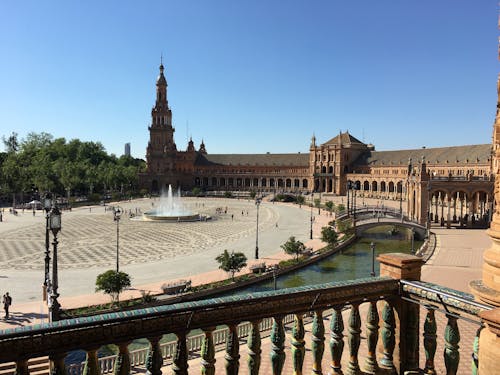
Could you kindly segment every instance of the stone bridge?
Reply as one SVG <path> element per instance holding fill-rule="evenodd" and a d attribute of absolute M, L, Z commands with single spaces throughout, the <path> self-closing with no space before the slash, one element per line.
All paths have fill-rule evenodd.
<path fill-rule="evenodd" d="M 400 210 L 388 207 L 372 206 L 364 206 L 351 211 L 350 215 L 355 221 L 356 233 L 357 235 L 368 229 L 381 225 L 394 225 L 407 228 L 412 229 L 418 234 L 418 238 L 421 239 L 425 238 L 427 234 L 427 228 L 415 221 L 411 220 L 402 214 Z M 337 220 L 342 220 L 350 216 L 346 212 L 337 215 Z"/>

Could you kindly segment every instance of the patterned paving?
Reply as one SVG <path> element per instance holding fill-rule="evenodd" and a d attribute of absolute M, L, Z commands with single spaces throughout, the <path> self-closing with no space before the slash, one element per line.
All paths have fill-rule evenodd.
<path fill-rule="evenodd" d="M 255 235 L 255 227 L 256 209 L 254 204 L 245 200 L 204 200 L 203 204 L 193 199 L 186 202 L 188 207 L 194 211 L 210 215 L 213 220 L 206 222 L 180 223 L 161 223 L 131 220 L 127 215 L 123 215 L 120 224 L 120 264 L 148 263 L 181 255 L 190 255 L 202 252 L 209 247 L 230 243 L 244 237 Z M 78 210 L 63 213 L 63 230 L 59 235 L 58 259 L 60 268 L 109 267 L 116 263 L 116 224 L 111 211 L 104 212 L 103 206 L 90 211 Z M 0 240 L 0 269 L 31 270 L 43 270 L 43 258 L 39 255 L 44 252 L 45 228 L 38 223 L 25 225 L 2 233 Z M 271 206 L 261 205 L 259 212 L 259 228 L 264 229 L 275 225 L 279 215 Z M 124 209 L 134 212 L 136 207 L 144 211 L 151 208 L 149 201 L 144 201 L 141 206 L 128 207 L 124 205 Z M 216 208 L 229 206 L 227 214 L 216 214 Z"/>

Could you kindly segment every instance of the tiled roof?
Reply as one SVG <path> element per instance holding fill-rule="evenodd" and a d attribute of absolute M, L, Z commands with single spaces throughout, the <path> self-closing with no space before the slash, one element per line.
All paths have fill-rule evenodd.
<path fill-rule="evenodd" d="M 437 164 L 455 164 L 474 163 L 478 162 L 486 164 L 491 156 L 491 144 L 483 144 L 481 145 L 473 145 L 433 148 L 426 148 L 407 150 L 385 151 L 373 151 L 364 153 L 356 160 L 355 165 L 379 166 L 384 165 L 407 165 L 411 156 L 413 164 L 421 161 L 423 155 L 428 165 Z"/>
<path fill-rule="evenodd" d="M 229 165 L 234 166 L 238 165 L 247 166 L 286 166 L 309 167 L 309 153 L 283 154 L 275 154 L 270 153 L 266 154 L 210 154 L 206 155 L 198 154 L 195 165 Z"/>
<path fill-rule="evenodd" d="M 323 145 L 334 144 L 339 144 L 339 139 L 341 140 L 342 144 L 365 144 L 347 132 L 344 133 L 341 133 L 323 144 Z"/>

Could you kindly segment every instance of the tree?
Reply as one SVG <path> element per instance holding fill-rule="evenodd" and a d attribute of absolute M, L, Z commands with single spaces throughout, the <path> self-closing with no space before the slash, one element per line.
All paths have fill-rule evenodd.
<path fill-rule="evenodd" d="M 318 207 L 318 214 L 320 214 L 321 204 L 321 199 L 314 199 L 314 205 L 317 209 Z"/>
<path fill-rule="evenodd" d="M 305 201 L 305 197 L 302 195 L 298 195 L 296 198 L 296 204 L 300 204 L 299 205 L 300 208 L 302 204 L 303 205 Z"/>
<path fill-rule="evenodd" d="M 336 213 L 339 214 L 343 213 L 346 209 L 344 204 L 338 204 L 336 207 Z"/>
<path fill-rule="evenodd" d="M 344 219 L 346 220 L 337 221 L 336 223 L 338 232 L 347 235 L 351 234 L 353 230 L 353 226 L 352 221 L 351 219 Z"/>
<path fill-rule="evenodd" d="M 338 241 L 338 235 L 334 228 L 330 226 L 326 226 L 322 228 L 321 233 L 321 239 L 322 241 L 327 243 L 329 247 L 332 247 L 336 245 Z"/>
<path fill-rule="evenodd" d="M 325 204 L 325 206 L 331 215 L 331 212 L 334 210 L 335 206 L 333 202 L 334 201 L 327 201 Z"/>
<path fill-rule="evenodd" d="M 219 263 L 219 268 L 227 272 L 231 273 L 231 277 L 234 282 L 234 274 L 239 271 L 247 265 L 247 260 L 246 256 L 242 253 L 232 251 L 230 254 L 227 250 L 223 250 L 225 251 L 214 259 Z"/>
<path fill-rule="evenodd" d="M 198 187 L 194 187 L 192 190 L 192 195 L 196 197 L 198 197 L 201 193 L 201 189 Z"/>
<path fill-rule="evenodd" d="M 291 236 L 281 247 L 285 252 L 286 253 L 290 255 L 295 255 L 295 260 L 298 261 L 298 258 L 301 253 L 305 250 L 305 245 L 300 241 L 296 241 L 295 237 Z"/>
<path fill-rule="evenodd" d="M 112 299 L 112 302 L 119 302 L 119 295 L 123 290 L 131 285 L 131 280 L 129 275 L 123 272 L 118 272 L 114 270 L 110 270 L 98 275 L 96 281 L 96 292 L 102 291 L 103 292 L 110 295 Z"/>
<path fill-rule="evenodd" d="M 16 132 L 12 132 L 10 136 L 6 138 L 5 136 L 2 136 L 2 140 L 4 144 L 5 149 L 7 153 L 15 153 L 19 150 L 19 146 L 18 135 Z"/>

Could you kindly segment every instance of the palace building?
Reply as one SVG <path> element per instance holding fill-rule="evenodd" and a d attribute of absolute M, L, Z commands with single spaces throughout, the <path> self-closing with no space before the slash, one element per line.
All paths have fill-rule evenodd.
<path fill-rule="evenodd" d="M 308 192 L 321 193 L 325 197 L 346 194 L 350 188 L 357 197 L 399 200 L 410 217 L 424 224 L 430 219 L 448 226 L 452 223 L 471 225 L 476 221 L 488 222 L 491 216 L 493 202 L 492 145 L 488 144 L 390 151 L 376 151 L 374 145 L 366 144 L 347 132 L 342 132 L 323 143 L 318 143 L 313 134 L 308 153 L 272 154 L 209 154 L 203 140 L 197 149 L 191 138 L 185 150 L 179 150 L 174 139 L 175 130 L 172 123 L 172 112 L 168 104 L 167 93 L 167 82 L 162 63 L 156 83 L 156 101 L 151 113 L 150 137 L 146 152 L 147 170 L 139 176 L 140 186 L 152 192 L 159 192 L 170 184 L 183 190 L 190 190 L 195 187 L 208 191 L 239 191 L 304 193 Z"/>

